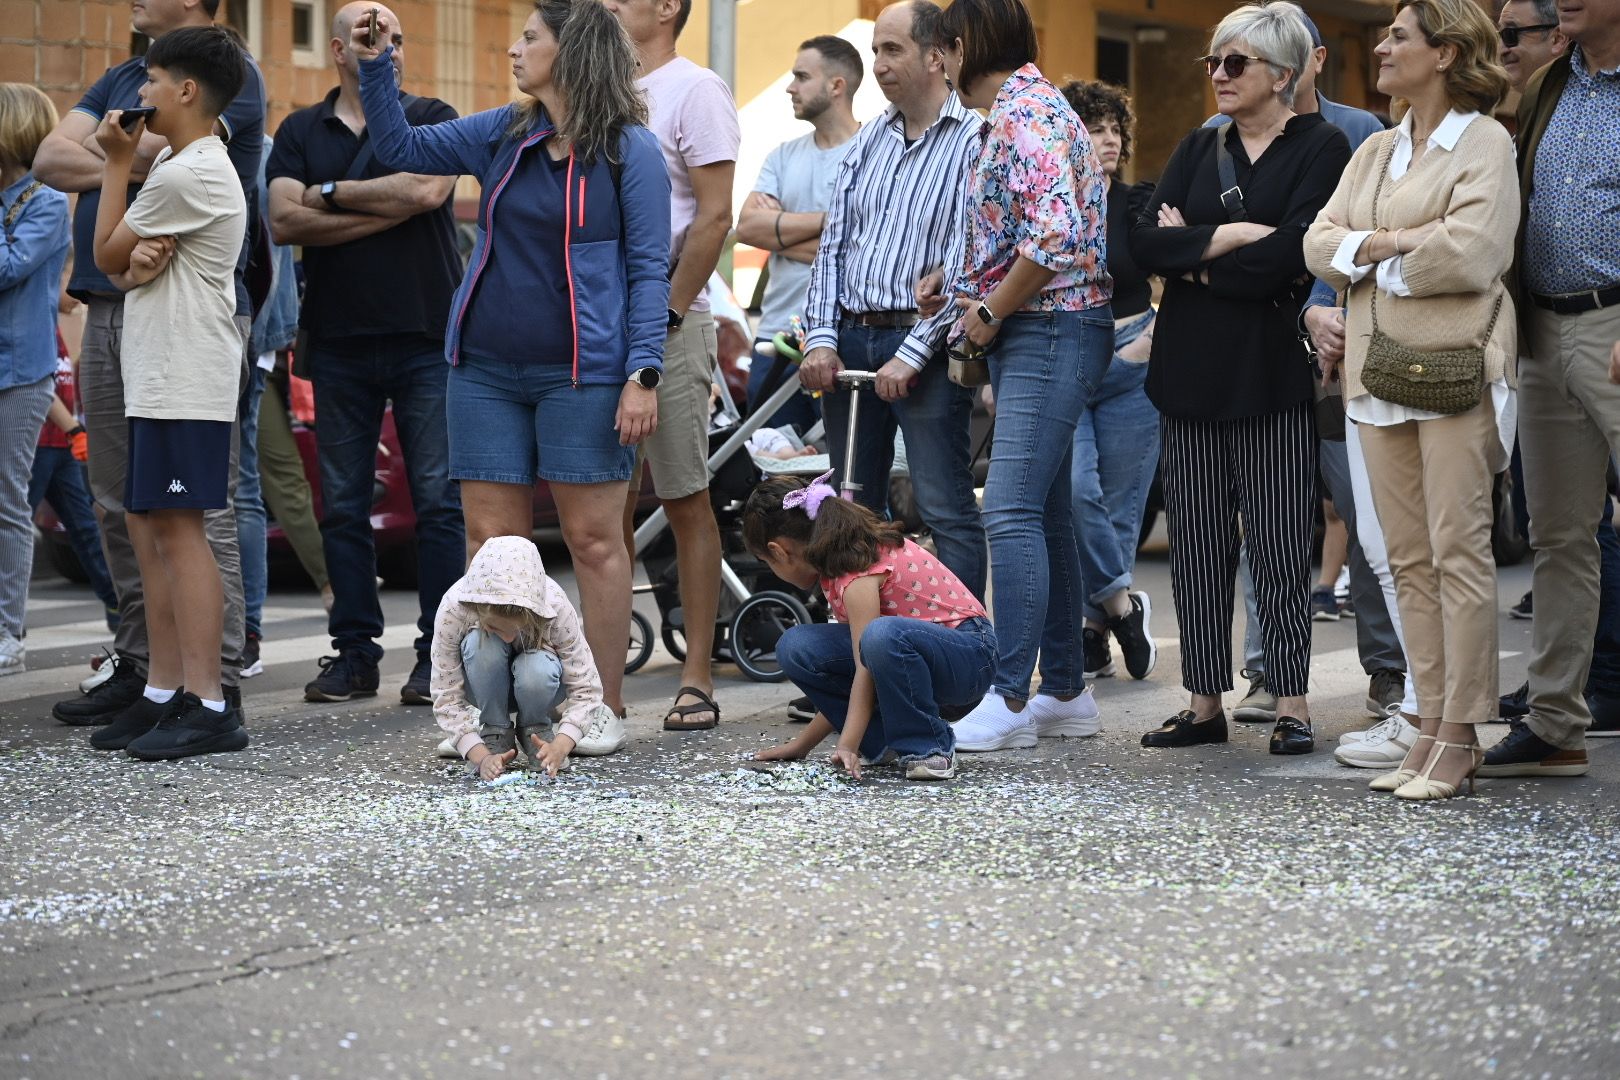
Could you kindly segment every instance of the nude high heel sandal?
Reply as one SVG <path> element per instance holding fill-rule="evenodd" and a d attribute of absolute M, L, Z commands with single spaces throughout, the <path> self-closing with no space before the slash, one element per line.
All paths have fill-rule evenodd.
<path fill-rule="evenodd" d="M 1381 774 L 1368 783 L 1369 790 L 1380 792 L 1393 792 L 1419 776 L 1418 770 L 1401 768 L 1394 771 Z M 1414 740 L 1414 746 L 1424 740 L 1434 741 L 1435 736 L 1431 735 L 1421 734 Z"/>
<path fill-rule="evenodd" d="M 1446 750 L 1452 748 L 1469 750 L 1472 764 L 1465 776 L 1470 794 L 1474 793 L 1474 777 L 1484 757 L 1484 751 L 1476 744 L 1466 744 L 1437 741 L 1433 752 L 1422 773 L 1396 790 L 1395 797 L 1409 800 L 1428 801 L 1446 800 L 1458 795 L 1460 785 L 1431 779 L 1432 771 Z"/>

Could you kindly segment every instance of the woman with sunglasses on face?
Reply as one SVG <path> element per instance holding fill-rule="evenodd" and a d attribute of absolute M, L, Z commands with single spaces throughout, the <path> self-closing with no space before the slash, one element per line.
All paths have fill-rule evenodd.
<path fill-rule="evenodd" d="M 1083 599 L 1071 503 L 1071 463 L 1077 420 L 1100 385 L 1113 355 L 1112 282 L 1105 267 L 1106 180 L 1083 123 L 1037 67 L 1034 25 L 1021 0 L 957 0 L 944 12 L 945 66 L 965 106 L 989 110 L 984 146 L 970 179 L 964 261 L 956 270 L 953 289 L 962 315 L 951 340 L 990 348 L 987 361 L 998 417 L 984 499 L 1000 657 L 990 691 L 955 728 L 957 750 L 982 751 L 1034 747 L 1039 736 L 1090 735 L 1099 731 L 1098 713 L 1083 678 L 1079 620 Z M 1029 689 L 1039 653 L 1041 687 L 1033 699 Z"/>
<path fill-rule="evenodd" d="M 1316 494 L 1312 374 L 1295 322 L 1312 285 L 1303 256 L 1304 232 L 1331 194 L 1351 154 L 1346 136 L 1316 113 L 1296 115 L 1291 108 L 1299 74 L 1311 60 L 1311 40 L 1297 5 L 1279 2 L 1238 8 L 1220 22 L 1205 59 L 1220 111 L 1233 122 L 1188 134 L 1167 163 L 1153 199 L 1131 227 L 1130 242 L 1137 264 L 1167 279 L 1147 374 L 1148 394 L 1163 416 L 1161 471 L 1170 536 L 1172 587 L 1181 633 L 1182 675 L 1190 706 L 1142 737 L 1144 747 L 1181 747 L 1228 740 L 1221 695 L 1232 689 L 1231 640 L 1234 585 L 1240 543 L 1253 570 L 1269 681 L 1280 702 L 1270 752 L 1299 755 L 1315 749 L 1307 702 L 1311 631 L 1309 608 L 1312 527 Z"/>
<path fill-rule="evenodd" d="M 1516 342 L 1514 307 L 1502 279 L 1511 264 L 1520 209 L 1513 142 L 1492 114 L 1510 86 L 1498 60 L 1494 27 L 1472 0 L 1399 0 L 1387 38 L 1377 46 L 1379 91 L 1392 96 L 1401 124 L 1363 144 L 1306 239 L 1310 267 L 1336 289 L 1348 289 L 1343 380 L 1347 417 L 1357 424 L 1392 569 L 1418 703 L 1420 733 L 1398 770 L 1373 780 L 1372 788 L 1419 800 L 1450 798 L 1474 774 L 1480 757 L 1475 725 L 1497 718 L 1497 581 L 1491 543 L 1493 474 L 1505 466 L 1514 431 L 1512 376 Z M 1414 406 L 1407 391 L 1379 377 L 1391 354 L 1386 341 L 1412 351 L 1394 365 L 1407 373 L 1441 351 L 1481 349 L 1469 394 L 1433 410 Z"/>

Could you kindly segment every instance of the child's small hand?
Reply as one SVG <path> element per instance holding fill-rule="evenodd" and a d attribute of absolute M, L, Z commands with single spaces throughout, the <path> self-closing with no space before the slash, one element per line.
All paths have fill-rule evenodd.
<path fill-rule="evenodd" d="M 501 776 L 506 770 L 506 766 L 515 758 L 517 751 L 513 749 L 500 754 L 488 752 L 478 761 L 477 766 L 480 779 L 487 781 L 491 781 Z"/>
<path fill-rule="evenodd" d="M 139 239 L 129 258 L 132 267 L 150 271 L 154 274 L 162 270 L 174 253 L 176 241 L 172 235 Z"/>
<path fill-rule="evenodd" d="M 144 120 L 138 122 L 134 132 L 125 132 L 119 122 L 123 110 L 111 110 L 103 118 L 95 133 L 96 142 L 109 162 L 127 163 L 133 160 L 144 128 Z"/>
<path fill-rule="evenodd" d="M 758 761 L 794 761 L 803 759 L 806 755 L 806 750 L 796 740 L 788 743 L 759 750 L 752 755 L 752 759 Z"/>
<path fill-rule="evenodd" d="M 841 768 L 847 771 L 854 780 L 861 780 L 861 771 L 860 756 L 858 750 L 841 747 L 836 747 L 832 753 L 830 760 L 834 768 Z"/>
<path fill-rule="evenodd" d="M 533 745 L 548 776 L 555 777 L 575 745 L 575 741 L 569 735 L 558 733 L 549 744 L 537 735 L 530 736 Z"/>

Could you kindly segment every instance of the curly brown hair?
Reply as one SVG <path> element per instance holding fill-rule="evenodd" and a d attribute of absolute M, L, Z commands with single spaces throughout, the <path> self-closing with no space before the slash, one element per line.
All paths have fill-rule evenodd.
<path fill-rule="evenodd" d="M 876 563 L 883 549 L 903 546 L 905 538 L 902 524 L 882 519 L 865 506 L 833 496 L 821 502 L 815 520 L 808 517 L 802 508 L 784 508 L 784 497 L 810 485 L 802 478 L 778 476 L 763 480 L 750 494 L 741 517 L 744 544 L 755 557 L 762 558 L 768 542 L 785 538 L 804 544 L 804 558 L 822 577 L 833 578 L 864 571 Z"/>
<path fill-rule="evenodd" d="M 1086 126 L 1112 119 L 1119 125 L 1121 135 L 1120 165 L 1128 162 L 1131 156 L 1135 119 L 1130 96 L 1120 87 L 1100 81 L 1070 80 L 1059 89 Z"/>

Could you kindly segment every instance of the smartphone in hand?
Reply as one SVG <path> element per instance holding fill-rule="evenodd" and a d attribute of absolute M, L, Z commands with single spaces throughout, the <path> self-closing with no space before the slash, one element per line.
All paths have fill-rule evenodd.
<path fill-rule="evenodd" d="M 140 121 L 151 117 L 157 111 L 155 106 L 138 106 L 122 110 L 119 120 L 120 127 L 126 132 L 133 132 Z"/>

